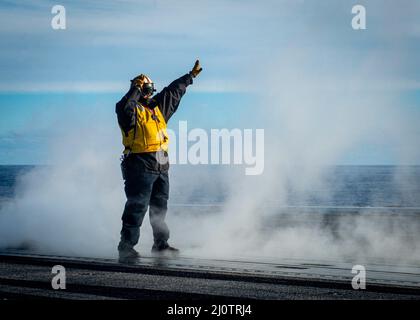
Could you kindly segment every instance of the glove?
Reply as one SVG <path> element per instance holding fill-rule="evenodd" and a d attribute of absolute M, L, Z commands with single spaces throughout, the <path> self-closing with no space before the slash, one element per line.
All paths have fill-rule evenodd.
<path fill-rule="evenodd" d="M 202 70 L 202 69 L 200 65 L 199 60 L 196 60 L 195 64 L 193 68 L 190 72 L 190 73 L 194 79 Z"/>

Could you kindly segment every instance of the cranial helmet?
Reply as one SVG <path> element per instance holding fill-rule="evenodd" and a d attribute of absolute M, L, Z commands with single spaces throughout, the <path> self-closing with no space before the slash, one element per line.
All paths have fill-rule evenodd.
<path fill-rule="evenodd" d="M 154 87 L 154 84 L 151 79 L 147 76 L 143 74 L 140 74 L 140 75 L 131 80 L 131 86 L 134 87 L 134 86 L 140 89 L 143 97 L 149 96 L 153 94 L 156 90 Z"/>

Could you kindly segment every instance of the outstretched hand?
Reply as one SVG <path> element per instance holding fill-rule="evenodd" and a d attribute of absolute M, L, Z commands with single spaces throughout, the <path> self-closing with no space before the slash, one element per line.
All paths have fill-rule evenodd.
<path fill-rule="evenodd" d="M 199 60 L 196 60 L 196 61 L 193 68 L 190 72 L 194 79 L 202 70 L 202 69 L 200 65 Z"/>

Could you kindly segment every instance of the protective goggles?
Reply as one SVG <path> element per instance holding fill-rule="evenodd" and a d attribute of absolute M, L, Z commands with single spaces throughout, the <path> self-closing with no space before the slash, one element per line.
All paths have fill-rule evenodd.
<path fill-rule="evenodd" d="M 142 93 L 145 97 L 146 96 L 153 94 L 156 90 L 153 83 L 144 83 L 142 86 L 141 91 L 142 89 Z"/>

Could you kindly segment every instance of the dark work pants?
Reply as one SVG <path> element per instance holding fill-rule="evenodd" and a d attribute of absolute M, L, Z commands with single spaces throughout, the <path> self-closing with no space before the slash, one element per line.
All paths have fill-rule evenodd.
<path fill-rule="evenodd" d="M 164 220 L 167 212 L 167 204 L 169 196 L 169 178 L 167 172 L 153 172 L 145 171 L 142 162 L 135 158 L 128 158 L 123 161 L 122 165 L 123 175 L 125 182 L 125 192 L 127 199 L 122 217 L 122 221 L 121 240 L 118 249 L 122 250 L 134 247 L 138 242 L 140 234 L 140 229 L 146 212 L 149 207 L 149 213 L 150 221 L 153 231 L 154 242 L 157 247 L 166 247 L 169 236 L 169 230 Z"/>

